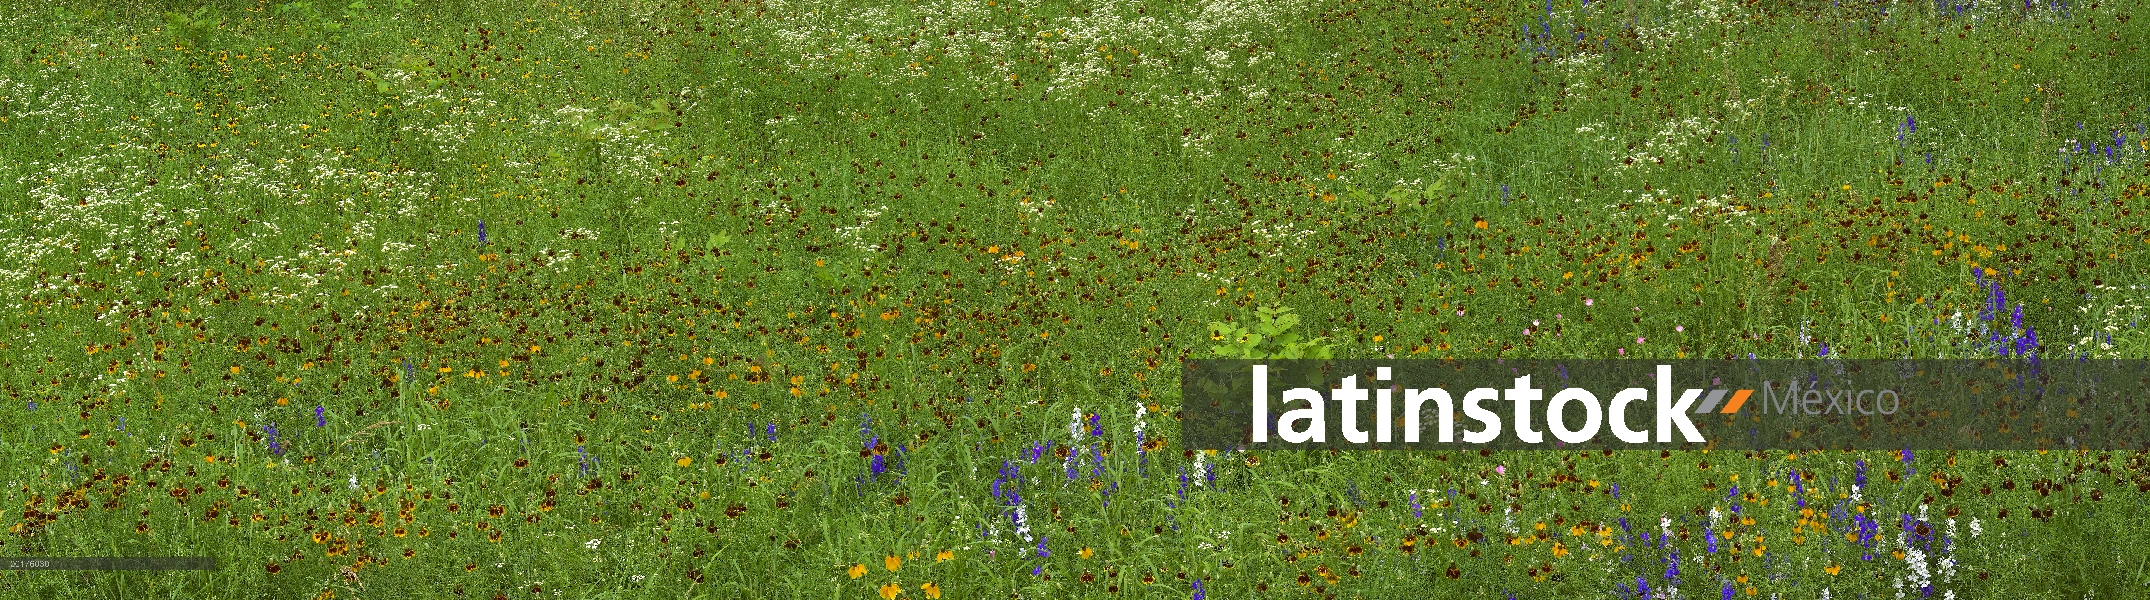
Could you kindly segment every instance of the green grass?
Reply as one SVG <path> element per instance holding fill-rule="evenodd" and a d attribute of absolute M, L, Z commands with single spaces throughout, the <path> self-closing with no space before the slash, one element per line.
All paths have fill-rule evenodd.
<path fill-rule="evenodd" d="M 1179 361 L 1210 356 L 1212 321 L 1252 322 L 1257 306 L 1288 306 L 1341 357 L 1814 357 L 1990 357 L 1983 303 L 1973 270 L 2000 282 L 2049 357 L 2141 357 L 2146 216 L 2144 24 L 2124 4 L 1965 11 L 1910 3 L 1683 2 L 1426 3 L 1377 1 L 1103 5 L 993 1 L 922 3 L 331 3 L 83 4 L 0 16 L 0 378 L 7 526 L 0 555 L 215 555 L 217 572 L 0 572 L 2 597 L 870 597 L 892 585 L 912 597 L 1103 597 L 1208 597 L 1609 596 L 1641 574 L 1660 589 L 1667 551 L 1679 549 L 1682 595 L 1878 597 L 1924 568 L 1939 596 L 2134 595 L 2150 584 L 2138 547 L 2150 466 L 2142 453 L 1920 452 L 1908 466 L 1893 453 L 1225 453 L 1197 458 L 1174 443 Z M 1904 559 L 1901 515 L 1925 520 L 1952 545 Z M 1025 532 L 991 490 L 999 468 L 1019 463 Z M 1070 413 L 1099 416 L 1101 436 L 1076 431 L 1077 477 L 1066 477 Z M 1786 469 L 1800 469 L 1814 516 L 1797 512 Z M 1871 547 L 1857 542 L 1856 514 L 1879 522 Z M 1849 481 L 1862 459 L 1871 478 L 1854 504 Z M 1642 543 L 1633 532 L 1673 531 L 1669 547 Z"/>

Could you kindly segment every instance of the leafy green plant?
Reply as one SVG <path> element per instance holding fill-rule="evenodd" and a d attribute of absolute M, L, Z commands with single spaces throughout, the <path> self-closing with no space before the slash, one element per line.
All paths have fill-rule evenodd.
<path fill-rule="evenodd" d="M 672 113 L 673 106 L 665 99 L 660 98 L 651 100 L 650 105 L 646 108 L 634 103 L 614 100 L 608 107 L 620 124 L 623 129 L 642 132 L 654 132 L 673 128 Z"/>
<path fill-rule="evenodd" d="M 1211 347 L 1212 352 L 1222 357 L 1246 359 L 1332 359 L 1334 345 L 1327 343 L 1327 336 L 1305 339 L 1298 333 L 1290 330 L 1300 323 L 1300 318 L 1286 306 L 1257 307 L 1257 322 L 1248 328 L 1229 322 L 1210 322 L 1211 340 L 1225 342 Z"/>
<path fill-rule="evenodd" d="M 1345 185 L 1344 197 L 1353 202 L 1355 206 L 1370 207 L 1392 206 L 1396 207 L 1415 206 L 1438 198 L 1452 187 L 1459 188 L 1464 187 L 1466 181 L 1463 175 L 1453 172 L 1444 172 L 1432 182 L 1421 186 L 1414 183 L 1398 183 L 1378 196 L 1356 185 Z"/>
<path fill-rule="evenodd" d="M 191 48 L 205 46 L 223 19 L 207 7 L 201 7 L 190 13 L 171 11 L 164 13 L 167 31 Z"/>
<path fill-rule="evenodd" d="M 295 0 L 276 5 L 275 11 L 277 15 L 293 18 L 324 33 L 335 34 L 343 31 L 354 22 L 379 17 L 382 10 L 401 10 L 409 8 L 415 3 L 411 0 L 392 0 L 383 6 L 357 0 L 343 6 L 340 14 L 324 11 L 311 0 Z"/>
<path fill-rule="evenodd" d="M 71 34 L 78 28 L 99 26 L 105 24 L 110 18 L 112 13 L 108 10 L 95 8 L 72 11 L 64 7 L 54 7 L 52 15 L 53 23 Z"/>
<path fill-rule="evenodd" d="M 361 67 L 355 66 L 350 67 L 360 73 L 362 79 L 369 81 L 372 85 L 376 94 L 389 94 L 392 90 L 392 84 L 387 80 L 372 70 Z"/>
<path fill-rule="evenodd" d="M 315 7 L 313 2 L 302 0 L 278 4 L 274 11 L 278 16 L 287 17 L 329 33 L 334 33 L 340 30 L 345 24 L 328 17 Z"/>

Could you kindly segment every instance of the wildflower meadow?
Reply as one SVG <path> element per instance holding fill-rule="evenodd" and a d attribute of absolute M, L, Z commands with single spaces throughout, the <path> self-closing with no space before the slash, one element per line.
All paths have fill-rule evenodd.
<path fill-rule="evenodd" d="M 0 557 L 214 557 L 214 570 L 0 570 L 0 598 L 1939 598 L 2150 596 L 2150 454 L 2140 449 L 1735 452 L 1688 450 L 1197 451 L 1181 443 L 1181 365 L 1202 358 L 1991 358 L 2150 359 L 2150 211 L 2150 13 L 2113 0 L 1529 0 L 1209 0 L 1163 3 L 1044 0 L 632 0 L 481 2 L 209 0 L 27 3 L 0 13 Z"/>

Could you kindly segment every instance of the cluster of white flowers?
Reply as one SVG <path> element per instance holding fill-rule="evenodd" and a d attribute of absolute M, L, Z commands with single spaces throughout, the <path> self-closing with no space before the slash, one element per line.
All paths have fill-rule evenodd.
<path fill-rule="evenodd" d="M 908 9 L 850 6 L 826 0 L 774 0 L 752 17 L 717 15 L 718 25 L 764 41 L 791 71 L 896 79 L 921 78 L 945 67 L 961 70 L 963 79 L 951 88 L 1013 90 L 1018 86 L 1040 85 L 1024 91 L 1061 97 L 1109 81 L 1122 81 L 1132 67 L 1175 75 L 1171 83 L 1137 80 L 1131 87 L 1131 101 L 1175 106 L 1217 95 L 1240 71 L 1276 59 L 1267 38 L 1316 6 L 1305 0 L 1216 0 L 1184 5 L 1162 5 L 1105 0 L 1057 16 L 1023 16 L 1021 26 L 1010 27 L 1011 7 L 996 7 L 970 0 L 932 0 Z M 1034 61 L 1043 56 L 1056 67 L 1041 81 L 1025 81 L 1012 66 Z M 1252 98 L 1267 95 L 1265 87 L 1234 88 Z M 1184 89 L 1184 75 L 1193 75 L 1201 90 Z"/>
<path fill-rule="evenodd" d="M 578 135 L 584 133 L 596 136 L 598 151 L 605 171 L 614 174 L 627 181 L 644 181 L 656 177 L 660 171 L 653 159 L 661 155 L 661 148 L 645 130 L 624 120 L 608 118 L 597 109 L 580 107 L 570 104 L 554 110 L 550 117 L 534 117 L 528 120 L 531 128 L 557 135 Z M 680 111 L 693 108 L 692 102 L 680 105 Z"/>
<path fill-rule="evenodd" d="M 1635 24 L 1634 28 L 1638 39 L 1646 50 L 1663 50 L 1687 40 L 1698 39 L 1718 39 L 1716 35 L 1703 35 L 1734 26 L 1747 19 L 1743 5 L 1725 0 L 1668 0 L 1656 6 L 1658 14 L 1671 16 Z M 1736 49 L 1731 45 L 1725 44 L 1712 48 L 1712 54 L 1723 55 Z"/>
<path fill-rule="evenodd" d="M 497 107 L 497 102 L 483 97 L 482 92 L 443 86 L 424 93 L 407 94 L 402 103 L 406 113 L 419 123 L 399 126 L 400 131 L 419 134 L 433 142 L 443 153 L 452 153 L 462 148 L 481 124 L 490 121 L 487 109 Z M 387 69 L 387 77 L 394 81 L 403 82 L 411 79 L 410 74 L 400 69 Z"/>
<path fill-rule="evenodd" d="M 2134 332 L 2146 315 L 2144 297 L 2150 294 L 2150 286 L 2122 286 L 2100 285 L 2084 297 L 2083 304 L 2077 308 L 2084 320 L 2073 328 L 2073 334 L 2081 337 L 2068 349 L 2072 353 L 2080 353 L 2092 358 L 2120 358 L 2123 353 L 2118 347 L 2130 333 Z"/>
<path fill-rule="evenodd" d="M 1017 537 L 1022 538 L 1026 543 L 1033 539 L 1030 534 L 1029 521 L 1027 517 L 1027 512 L 1023 506 L 1018 505 L 1013 514 L 1013 521 L 1017 524 L 1015 532 Z"/>
<path fill-rule="evenodd" d="M 28 281 L 40 260 L 54 254 L 86 251 L 101 259 L 118 259 L 168 273 L 193 273 L 199 247 L 189 239 L 198 234 L 204 211 L 199 208 L 168 208 L 165 200 L 234 194 L 270 199 L 288 207 L 333 199 L 341 216 L 352 216 L 344 243 L 309 244 L 290 254 L 272 253 L 288 246 L 281 242 L 291 212 L 255 211 L 217 250 L 243 258 L 273 280 L 258 293 L 271 302 L 295 301 L 325 278 L 335 277 L 364 247 L 372 247 L 383 218 L 414 216 L 429 200 L 432 172 L 349 167 L 350 154 L 312 146 L 306 136 L 321 131 L 313 124 L 247 119 L 247 113 L 267 112 L 267 106 L 239 104 L 230 107 L 258 132 L 273 134 L 268 141 L 279 146 L 240 153 L 197 142 L 189 150 L 224 153 L 227 159 L 193 171 L 157 170 L 162 154 L 171 150 L 154 129 L 154 124 L 199 118 L 201 107 L 167 96 L 132 107 L 95 104 L 80 83 L 49 77 L 0 78 L 0 97 L 6 97 L 11 121 L 39 128 L 59 142 L 78 141 L 90 151 L 57 153 L 49 157 L 0 165 L 0 175 L 21 184 L 38 209 L 0 216 L 0 248 L 10 259 L 0 270 L 0 289 L 11 292 L 66 291 L 61 281 Z M 453 111 L 478 117 L 489 103 L 459 97 Z M 381 252 L 392 254 L 410 247 L 399 241 L 380 241 Z M 396 73 L 388 79 L 402 81 L 408 75 Z"/>
<path fill-rule="evenodd" d="M 1694 198 L 1681 198 L 1677 193 L 1667 190 L 1643 191 L 1623 190 L 1627 193 L 1637 193 L 1632 202 L 1612 203 L 1605 205 L 1606 210 L 1624 211 L 1666 224 L 1693 219 L 1708 218 L 1727 223 L 1741 223 L 1752 225 L 1757 223 L 1754 214 L 1745 208 L 1742 199 L 1732 194 L 1721 194 L 1715 197 L 1701 196 Z"/>
<path fill-rule="evenodd" d="M 1142 403 L 1138 401 L 1135 404 L 1134 424 L 1132 428 L 1132 432 L 1138 435 L 1143 433 L 1146 426 L 1147 407 Z"/>
<path fill-rule="evenodd" d="M 1079 445 L 1083 440 L 1083 434 L 1086 432 L 1082 422 L 1083 413 L 1079 407 L 1071 408 L 1071 416 L 1067 428 L 1068 433 L 1071 439 L 1071 445 Z M 1070 453 L 1071 458 L 1074 453 Z"/>
<path fill-rule="evenodd" d="M 1689 146 L 1704 137 L 1722 135 L 1716 128 L 1720 122 L 1714 117 L 1705 118 L 1688 117 L 1665 121 L 1656 132 L 1636 142 L 1634 151 L 1622 155 L 1615 159 L 1612 168 L 1616 171 L 1646 168 L 1651 165 L 1662 165 L 1691 159 Z M 1600 140 L 1611 140 L 1609 136 Z"/>
<path fill-rule="evenodd" d="M 863 234 L 887 208 L 885 204 L 866 209 L 857 211 L 853 213 L 859 221 L 855 225 L 836 228 L 837 235 L 859 250 L 870 252 L 877 252 L 880 248 L 880 244 L 868 244 Z"/>
<path fill-rule="evenodd" d="M 1262 220 L 1256 220 L 1248 223 L 1251 232 L 1276 245 L 1271 254 L 1272 256 L 1280 254 L 1284 246 L 1299 247 L 1304 247 L 1307 238 L 1313 234 L 1315 230 L 1298 228 L 1297 223 L 1284 223 L 1264 225 Z"/>

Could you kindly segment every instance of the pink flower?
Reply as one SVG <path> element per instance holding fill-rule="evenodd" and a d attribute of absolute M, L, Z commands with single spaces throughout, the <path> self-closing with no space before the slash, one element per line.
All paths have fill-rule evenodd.
<path fill-rule="evenodd" d="M 1529 328 L 1525 328 L 1522 332 L 1523 335 L 1528 336 L 1531 334 L 1532 330 Z"/>
<path fill-rule="evenodd" d="M 1505 475 L 1505 465 L 1498 465 L 1495 470 L 1497 474 Z"/>
<path fill-rule="evenodd" d="M 1618 351 L 1619 354 L 1623 356 L 1625 355 L 1625 349 L 1621 347 Z"/>
<path fill-rule="evenodd" d="M 1684 332 L 1684 326 L 1676 326 L 1675 330 L 1677 331 L 1675 332 Z"/>
<path fill-rule="evenodd" d="M 1594 300 L 1586 297 L 1585 302 L 1585 307 L 1594 305 Z"/>
<path fill-rule="evenodd" d="M 1643 337 L 1639 336 L 1636 341 L 1637 344 L 1641 344 L 1645 343 L 1646 339 Z"/>

